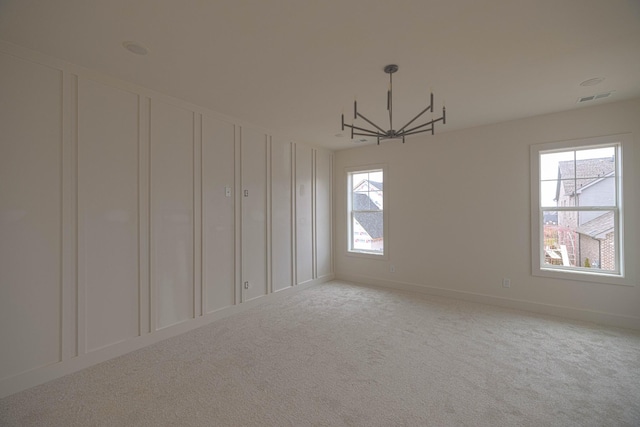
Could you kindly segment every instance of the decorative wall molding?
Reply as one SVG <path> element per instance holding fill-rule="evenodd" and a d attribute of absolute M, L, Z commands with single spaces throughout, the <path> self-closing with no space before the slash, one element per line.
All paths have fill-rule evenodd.
<path fill-rule="evenodd" d="M 61 362 L 77 356 L 79 352 L 79 322 L 77 306 L 78 306 L 77 235 L 77 120 L 78 113 L 77 106 L 78 76 L 69 72 L 63 71 L 62 139 L 61 155 L 62 161 L 62 252 L 61 261 L 62 265 L 61 314 Z"/>
<path fill-rule="evenodd" d="M 202 266 L 202 244 L 203 240 L 202 236 L 203 232 L 202 223 L 202 190 L 203 186 L 202 167 L 202 114 L 193 112 L 193 131 L 193 237 L 193 268 L 194 272 L 193 283 L 193 319 L 202 316 L 205 311 L 203 295 Z"/>
<path fill-rule="evenodd" d="M 166 339 L 182 334 L 209 324 L 223 318 L 244 312 L 265 303 L 273 302 L 292 294 L 303 291 L 312 286 L 319 285 L 334 279 L 332 277 L 324 280 L 313 281 L 290 289 L 286 292 L 276 292 L 261 298 L 254 299 L 248 302 L 219 310 L 199 317 L 193 321 L 180 323 L 157 331 L 152 334 L 148 334 L 104 348 L 86 355 L 35 369 L 5 378 L 0 381 L 0 398 L 13 394 L 26 389 L 114 358 L 145 347 Z"/>
<path fill-rule="evenodd" d="M 59 162 L 61 219 L 59 225 L 60 247 L 60 276 L 51 278 L 59 288 L 59 298 L 39 303 L 50 305 L 59 318 L 57 328 L 59 332 L 57 360 L 5 375 L 0 380 L 0 398 L 7 395 L 126 353 L 277 298 L 288 293 L 274 292 L 272 243 L 275 230 L 271 229 L 273 203 L 272 184 L 274 139 L 268 132 L 198 106 L 52 58 L 0 41 L 0 54 L 9 61 L 22 60 L 59 71 L 62 89 L 60 146 L 56 149 L 60 156 L 49 160 Z M 136 253 L 137 276 L 132 285 L 137 298 L 135 304 L 134 336 L 123 340 L 90 336 L 89 317 L 97 320 L 96 313 L 87 311 L 87 298 L 95 298 L 87 293 L 86 252 L 86 240 L 90 225 L 79 202 L 81 188 L 94 200 L 101 200 L 101 194 L 79 182 L 79 170 L 84 167 L 85 173 L 100 174 L 79 157 L 79 139 L 88 137 L 78 133 L 82 126 L 86 126 L 79 105 L 79 82 L 104 85 L 108 90 L 123 91 L 134 95 L 134 112 L 128 118 L 138 125 L 133 147 L 135 170 L 133 191 L 138 195 L 134 205 L 135 214 L 132 220 L 136 231 L 128 237 L 135 242 L 135 247 L 126 246 Z M 154 254 L 155 247 L 162 243 L 157 234 L 159 225 L 154 220 L 158 191 L 165 191 L 154 179 L 174 172 L 161 163 L 166 160 L 180 170 L 180 176 L 189 175 L 189 185 L 175 184 L 190 189 L 189 212 L 191 257 L 186 267 L 190 272 L 188 311 L 181 304 L 175 317 L 160 317 L 164 308 L 158 305 L 161 297 L 167 298 L 166 288 L 160 288 L 157 268 L 164 268 Z M 241 136 L 242 129 L 250 129 L 264 138 L 265 160 L 265 237 L 265 295 L 256 295 L 249 301 L 242 300 L 242 186 L 241 166 L 243 159 Z M 234 253 L 232 269 L 232 304 L 208 312 L 205 267 L 208 248 L 205 243 L 207 213 L 204 203 L 204 194 L 213 184 L 215 192 L 230 186 L 233 216 L 228 225 L 234 236 L 233 246 L 225 249 Z M 291 154 L 290 189 L 291 268 L 281 274 L 291 276 L 291 286 L 281 289 L 298 292 L 311 285 L 331 280 L 333 275 L 315 278 L 319 253 L 316 248 L 302 248 L 296 240 L 296 147 L 311 148 L 287 142 Z M 209 118 L 232 125 L 230 147 L 233 153 L 232 182 L 205 182 L 204 147 L 204 121 Z M 189 115 L 189 132 L 181 126 L 181 137 L 189 133 L 191 150 L 189 165 L 183 162 L 175 166 L 169 153 L 175 146 L 154 160 L 157 139 L 166 137 L 153 128 L 157 124 L 158 105 L 164 115 L 183 126 Z M 299 250 L 313 253 L 314 273 L 312 279 L 296 287 L 296 264 Z M 315 151 L 313 149 L 312 190 L 315 198 L 316 178 Z M 331 209 L 331 206 L 319 206 L 312 200 L 313 228 L 317 209 Z M 111 186 L 105 197 L 118 197 L 118 191 Z M 38 117 L 30 117 L 31 125 L 38 127 Z M 0 328 L 20 328 L 20 325 L 2 324 Z M 317 231 L 313 230 L 313 245 L 317 244 Z M 116 122 L 119 118 L 115 115 L 106 119 Z M 114 215 L 115 222 L 126 217 Z M 175 289 L 180 293 L 184 286 L 178 285 Z M 120 158 L 131 158 L 123 151 Z M 0 354 L 0 365 L 7 360 Z M 171 140 L 164 139 L 164 144 L 174 144 Z M 119 247 L 111 247 L 112 252 L 117 252 Z M 109 161 L 118 161 L 117 155 Z"/>
<path fill-rule="evenodd" d="M 151 141 L 150 122 L 150 98 L 138 94 L 138 223 L 138 251 L 139 273 L 139 336 L 148 334 L 152 332 L 151 311 L 150 307 L 152 299 L 150 282 L 151 272 L 150 257 L 149 253 L 151 246 L 150 237 L 150 214 L 151 210 L 150 189 L 150 145 Z"/>

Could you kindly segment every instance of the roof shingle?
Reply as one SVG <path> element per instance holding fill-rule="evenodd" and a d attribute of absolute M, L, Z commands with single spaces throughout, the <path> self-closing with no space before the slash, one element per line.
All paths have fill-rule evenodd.
<path fill-rule="evenodd" d="M 573 160 L 557 162 L 559 171 L 558 178 L 558 187 L 561 182 L 564 188 L 564 193 L 571 196 L 575 195 L 575 191 L 584 187 L 590 183 L 607 175 L 615 170 L 615 163 L 613 157 L 607 157 L 603 158 L 587 159 L 573 161 Z"/>

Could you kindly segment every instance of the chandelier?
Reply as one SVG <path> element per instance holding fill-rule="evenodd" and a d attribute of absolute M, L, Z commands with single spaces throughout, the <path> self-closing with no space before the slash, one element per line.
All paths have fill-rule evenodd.
<path fill-rule="evenodd" d="M 444 105 L 442 109 L 442 116 L 417 126 L 409 127 L 419 118 L 428 111 L 434 112 L 433 106 L 434 100 L 433 92 L 430 95 L 430 100 L 429 105 L 401 128 L 398 130 L 393 129 L 393 106 L 392 83 L 392 75 L 399 69 L 398 65 L 391 64 L 384 67 L 384 72 L 389 74 L 389 89 L 387 93 L 387 108 L 389 116 L 389 130 L 385 130 L 358 112 L 356 99 L 354 102 L 354 120 L 361 118 L 374 128 L 359 127 L 353 124 L 346 124 L 344 120 L 344 114 L 342 114 L 342 131 L 346 127 L 351 129 L 351 140 L 356 136 L 363 136 L 376 138 L 379 146 L 381 140 L 394 139 L 402 139 L 403 144 L 405 141 L 405 137 L 416 134 L 430 131 L 433 136 L 436 122 L 441 122 L 446 125 L 446 110 Z"/>

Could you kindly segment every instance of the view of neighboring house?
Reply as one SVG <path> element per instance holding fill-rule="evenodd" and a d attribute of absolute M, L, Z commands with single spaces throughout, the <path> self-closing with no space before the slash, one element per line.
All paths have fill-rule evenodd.
<path fill-rule="evenodd" d="M 562 250 L 546 249 L 546 255 L 549 263 L 611 270 L 615 269 L 614 217 L 613 211 L 557 211 L 557 241 L 555 247 Z M 612 157 L 590 159 L 565 161 L 558 162 L 558 179 L 555 199 L 559 207 L 588 206 L 615 206 L 615 163 Z"/>
<path fill-rule="evenodd" d="M 379 251 L 383 250 L 383 214 L 382 210 L 383 204 L 383 183 L 367 180 L 365 179 L 356 185 L 353 191 L 352 208 L 354 217 L 353 226 L 353 249 L 362 250 Z"/>
<path fill-rule="evenodd" d="M 543 221 L 544 225 L 557 225 L 558 221 L 558 213 L 556 212 L 544 212 Z"/>

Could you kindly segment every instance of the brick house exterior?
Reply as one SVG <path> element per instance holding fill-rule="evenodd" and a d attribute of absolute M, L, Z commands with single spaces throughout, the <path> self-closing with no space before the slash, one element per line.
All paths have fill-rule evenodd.
<path fill-rule="evenodd" d="M 569 265 L 610 270 L 615 270 L 614 212 L 603 212 L 597 211 L 591 212 L 559 211 L 557 227 L 558 244 L 564 246 L 569 260 Z M 612 157 L 559 162 L 558 169 L 558 180 L 556 192 L 556 199 L 558 207 L 586 206 L 595 205 L 615 205 L 615 163 Z"/>

